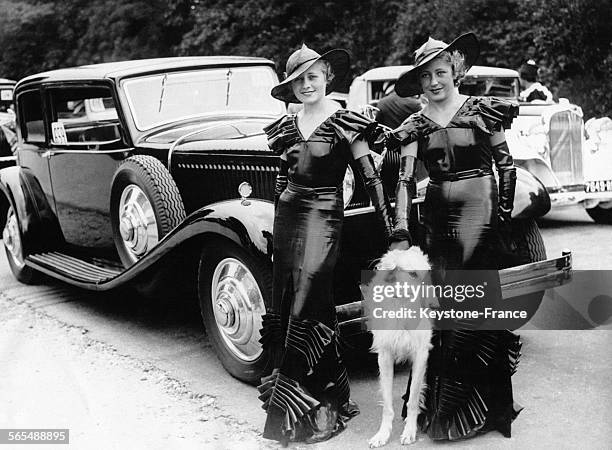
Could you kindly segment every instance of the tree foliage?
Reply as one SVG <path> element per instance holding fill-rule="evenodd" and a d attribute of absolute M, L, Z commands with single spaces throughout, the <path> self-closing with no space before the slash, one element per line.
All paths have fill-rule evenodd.
<path fill-rule="evenodd" d="M 0 76 L 18 78 L 47 69 L 107 61 L 175 55 L 215 55 L 224 54 L 262 56 L 277 61 L 280 73 L 289 54 L 304 42 L 320 52 L 337 47 L 347 48 L 352 54 L 352 77 L 376 65 L 412 63 L 412 52 L 430 36 L 447 41 L 467 31 L 474 31 L 482 41 L 480 64 L 516 68 L 527 58 L 534 58 L 542 67 L 542 78 L 555 93 L 581 105 L 587 115 L 612 115 L 612 8 L 611 0 L 291 0 L 96 0 L 0 0 L 0 8 L 4 18 L 0 26 L 0 61 L 3 71 Z M 349 78 L 343 88 L 348 88 Z"/>

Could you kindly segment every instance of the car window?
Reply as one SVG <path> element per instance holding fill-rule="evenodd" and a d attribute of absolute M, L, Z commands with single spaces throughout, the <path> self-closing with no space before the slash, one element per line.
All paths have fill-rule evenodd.
<path fill-rule="evenodd" d="M 119 120 L 110 89 L 106 87 L 72 88 L 50 89 L 50 97 L 52 116 L 52 122 L 51 127 L 53 143 L 57 145 L 72 144 L 102 144 L 116 142 L 121 139 Z"/>
<path fill-rule="evenodd" d="M 2 86 L 0 89 L 0 112 L 4 112 L 11 107 L 13 100 L 13 87 L 9 86 Z"/>
<path fill-rule="evenodd" d="M 386 96 L 393 91 L 395 84 L 396 80 L 390 79 L 392 80 L 375 80 L 371 81 L 370 86 L 370 93 L 369 103 L 374 105 L 381 99 Z"/>
<path fill-rule="evenodd" d="M 505 78 L 499 77 L 474 77 L 466 76 L 461 82 L 459 89 L 462 94 L 473 96 L 492 96 L 506 98 L 517 99 L 519 91 L 518 83 L 518 79 L 510 77 Z"/>
<path fill-rule="evenodd" d="M 42 98 L 39 90 L 23 92 L 19 97 L 19 106 L 21 113 L 21 130 L 24 142 L 37 143 L 45 142 L 45 136 L 43 118 L 43 113 Z"/>
<path fill-rule="evenodd" d="M 233 67 L 195 70 L 154 75 L 128 79 L 123 84 L 134 120 L 139 130 L 147 130 L 161 124 L 200 116 L 232 113 L 254 115 L 252 114 L 281 115 L 284 111 L 284 104 L 270 96 L 270 92 L 277 82 L 276 77 L 271 67 Z"/>

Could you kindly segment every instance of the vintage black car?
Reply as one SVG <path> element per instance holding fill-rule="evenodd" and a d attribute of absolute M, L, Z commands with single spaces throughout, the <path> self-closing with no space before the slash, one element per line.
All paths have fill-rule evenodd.
<path fill-rule="evenodd" d="M 41 73 L 20 80 L 15 89 L 18 139 L 17 166 L 0 170 L 0 207 L 6 218 L 3 240 L 11 269 L 18 280 L 31 284 L 43 273 L 88 290 L 108 290 L 129 284 L 145 294 L 158 295 L 187 288 L 198 298 L 208 334 L 225 368 L 236 377 L 252 383 L 271 367 L 258 342 L 262 314 L 271 295 L 273 188 L 278 161 L 268 147 L 262 128 L 283 114 L 286 107 L 268 94 L 277 81 L 273 62 L 260 58 L 232 57 L 185 57 L 108 63 Z M 363 334 L 363 319 L 359 315 L 361 294 L 359 288 L 360 272 L 386 248 L 364 188 L 348 169 L 344 184 L 345 220 L 342 257 L 336 272 L 336 301 L 343 334 Z M 543 246 L 538 231 L 523 225 L 532 223 L 531 213 L 549 207 L 547 194 L 539 184 L 526 180 L 525 201 L 517 207 L 517 240 L 527 262 L 544 259 Z M 543 264 L 523 266 L 503 273 L 504 297 L 546 288 L 570 268 L 568 255 Z M 382 176 L 391 193 L 397 179 L 397 155 L 387 151 L 382 158 Z"/>

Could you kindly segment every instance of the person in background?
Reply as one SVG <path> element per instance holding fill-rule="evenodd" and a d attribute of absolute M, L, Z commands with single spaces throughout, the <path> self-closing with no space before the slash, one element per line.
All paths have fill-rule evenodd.
<path fill-rule="evenodd" d="M 522 102 L 527 102 L 540 101 L 548 103 L 553 103 L 553 94 L 544 86 L 538 81 L 538 67 L 534 60 L 528 60 L 526 63 L 522 64 L 519 70 L 519 79 L 521 90 L 519 97 Z"/>
<path fill-rule="evenodd" d="M 393 88 L 390 93 L 381 99 L 376 105 L 379 111 L 376 116 L 376 122 L 394 129 L 400 125 L 412 114 L 420 110 L 421 110 L 421 103 L 418 98 L 418 96 L 413 96 L 404 98 L 397 95 L 397 94 Z"/>

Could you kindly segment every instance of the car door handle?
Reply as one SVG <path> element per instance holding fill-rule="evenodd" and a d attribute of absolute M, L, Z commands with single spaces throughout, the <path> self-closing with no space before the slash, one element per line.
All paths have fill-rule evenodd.
<path fill-rule="evenodd" d="M 44 152 L 40 155 L 42 158 L 47 158 L 47 159 L 54 155 L 56 153 L 53 151 L 49 150 Z"/>

